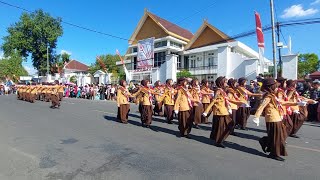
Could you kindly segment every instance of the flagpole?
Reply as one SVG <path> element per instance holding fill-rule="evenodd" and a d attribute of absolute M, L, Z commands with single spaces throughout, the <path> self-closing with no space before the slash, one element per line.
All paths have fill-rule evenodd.
<path fill-rule="evenodd" d="M 274 1 L 272 0 L 270 0 L 270 4 L 271 16 L 272 32 L 272 41 L 273 57 L 274 73 L 274 75 L 273 75 L 276 80 L 277 77 L 277 73 L 276 58 L 276 46 L 275 41 L 276 43 L 275 34 L 275 30 L 274 15 Z"/>

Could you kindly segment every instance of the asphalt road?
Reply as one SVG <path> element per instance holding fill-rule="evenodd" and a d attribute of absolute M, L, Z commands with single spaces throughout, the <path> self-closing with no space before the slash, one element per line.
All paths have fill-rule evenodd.
<path fill-rule="evenodd" d="M 251 131 L 236 131 L 240 137 L 229 136 L 226 145 L 227 149 L 221 149 L 214 146 L 209 138 L 210 130 L 209 125 L 204 125 L 202 130 L 192 129 L 192 139 L 179 138 L 177 124 L 169 125 L 161 118 L 155 117 L 151 129 L 141 128 L 136 105 L 131 105 L 130 123 L 126 125 L 116 122 L 116 112 L 117 108 L 115 102 L 105 101 L 93 101 L 77 99 L 64 99 L 60 109 L 49 109 L 49 103 L 37 102 L 33 104 L 16 100 L 15 96 L 0 96 L 0 180 L 23 180 L 27 179 L 34 180 L 40 179 L 57 180 L 78 180 L 87 179 L 91 180 L 118 179 L 152 179 L 213 179 L 217 180 L 221 179 L 266 180 L 270 179 L 293 180 L 297 179 L 311 180 L 320 179 L 320 124 L 305 124 L 298 134 L 302 138 L 298 139 L 289 138 L 287 148 L 289 155 L 284 163 L 266 158 L 259 145 L 257 140 L 265 134 L 265 126 L 257 127 L 250 121 L 249 126 Z"/>

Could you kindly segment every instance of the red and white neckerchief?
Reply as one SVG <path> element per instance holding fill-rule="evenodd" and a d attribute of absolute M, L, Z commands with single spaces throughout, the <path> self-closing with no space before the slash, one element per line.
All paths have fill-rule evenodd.
<path fill-rule="evenodd" d="M 122 92 L 122 93 L 127 99 L 129 102 L 129 96 L 127 88 L 125 88 L 121 86 L 119 86 L 119 88 Z"/>
<path fill-rule="evenodd" d="M 172 101 L 173 99 L 174 101 L 174 90 L 175 92 L 174 88 L 173 88 L 169 86 L 167 86 L 168 89 L 170 93 Z"/>
<path fill-rule="evenodd" d="M 186 95 L 190 109 L 191 108 L 193 107 L 192 100 L 191 102 L 192 97 L 189 91 L 182 87 L 183 88 L 181 88 L 185 95 Z"/>
<path fill-rule="evenodd" d="M 281 117 L 283 117 L 285 110 L 282 105 L 279 99 L 274 95 L 271 96 L 273 97 L 272 100 L 275 99 L 276 102 L 273 102 L 275 106 L 279 109 L 280 113 L 279 111 Z"/>
<path fill-rule="evenodd" d="M 249 98 L 247 92 L 246 94 L 246 90 L 242 90 L 244 94 L 242 94 L 237 88 L 237 92 L 238 91 L 240 95 L 244 96 L 244 97 L 247 102 Z M 243 87 L 238 87 L 241 88 Z"/>
<path fill-rule="evenodd" d="M 151 88 L 149 87 L 145 87 L 143 88 L 147 91 L 149 100 L 152 105 L 153 97 L 151 92 Z"/>
<path fill-rule="evenodd" d="M 231 108 L 231 104 L 229 100 L 229 98 L 227 94 L 223 89 L 219 88 L 218 89 L 221 93 L 224 98 L 225 102 L 225 106 L 228 108 L 228 112 Z"/>
<path fill-rule="evenodd" d="M 294 91 L 295 94 L 297 98 L 297 101 L 300 102 L 302 101 L 299 94 L 296 90 L 295 88 L 290 88 L 292 89 L 289 89 L 284 93 L 287 94 L 287 91 Z"/>
<path fill-rule="evenodd" d="M 197 92 L 199 96 L 200 102 L 202 101 L 202 95 L 201 91 L 200 86 L 196 86 L 198 87 L 194 87 L 194 88 Z"/>
<path fill-rule="evenodd" d="M 228 88 L 231 89 L 230 93 L 234 96 L 235 100 L 239 101 L 240 100 L 238 96 L 234 91 L 232 88 Z"/>
<path fill-rule="evenodd" d="M 283 90 L 284 89 L 278 88 L 278 91 L 282 93 L 284 97 L 284 100 L 287 101 L 289 100 L 286 92 L 288 92 Z M 290 106 L 286 106 L 285 111 L 286 109 L 286 113 L 289 115 L 292 115 L 292 111 L 293 112 Z"/>

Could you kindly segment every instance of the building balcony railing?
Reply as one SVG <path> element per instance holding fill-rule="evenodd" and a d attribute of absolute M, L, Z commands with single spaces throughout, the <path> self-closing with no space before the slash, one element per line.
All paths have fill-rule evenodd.
<path fill-rule="evenodd" d="M 184 69 L 189 71 L 204 70 L 214 70 L 218 68 L 218 66 L 216 65 L 210 65 L 208 66 L 204 66 L 190 67 L 185 68 L 183 67 L 178 67 L 178 70 L 180 70 Z"/>

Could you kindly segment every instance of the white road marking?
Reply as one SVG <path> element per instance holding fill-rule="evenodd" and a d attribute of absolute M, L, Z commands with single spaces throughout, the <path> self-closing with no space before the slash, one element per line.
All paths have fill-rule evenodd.
<path fill-rule="evenodd" d="M 20 150 L 13 147 L 8 146 L 10 147 L 9 148 L 13 151 L 18 154 L 20 154 L 31 159 L 35 161 L 38 161 L 38 158 L 35 156 L 31 154 L 26 153 Z"/>

